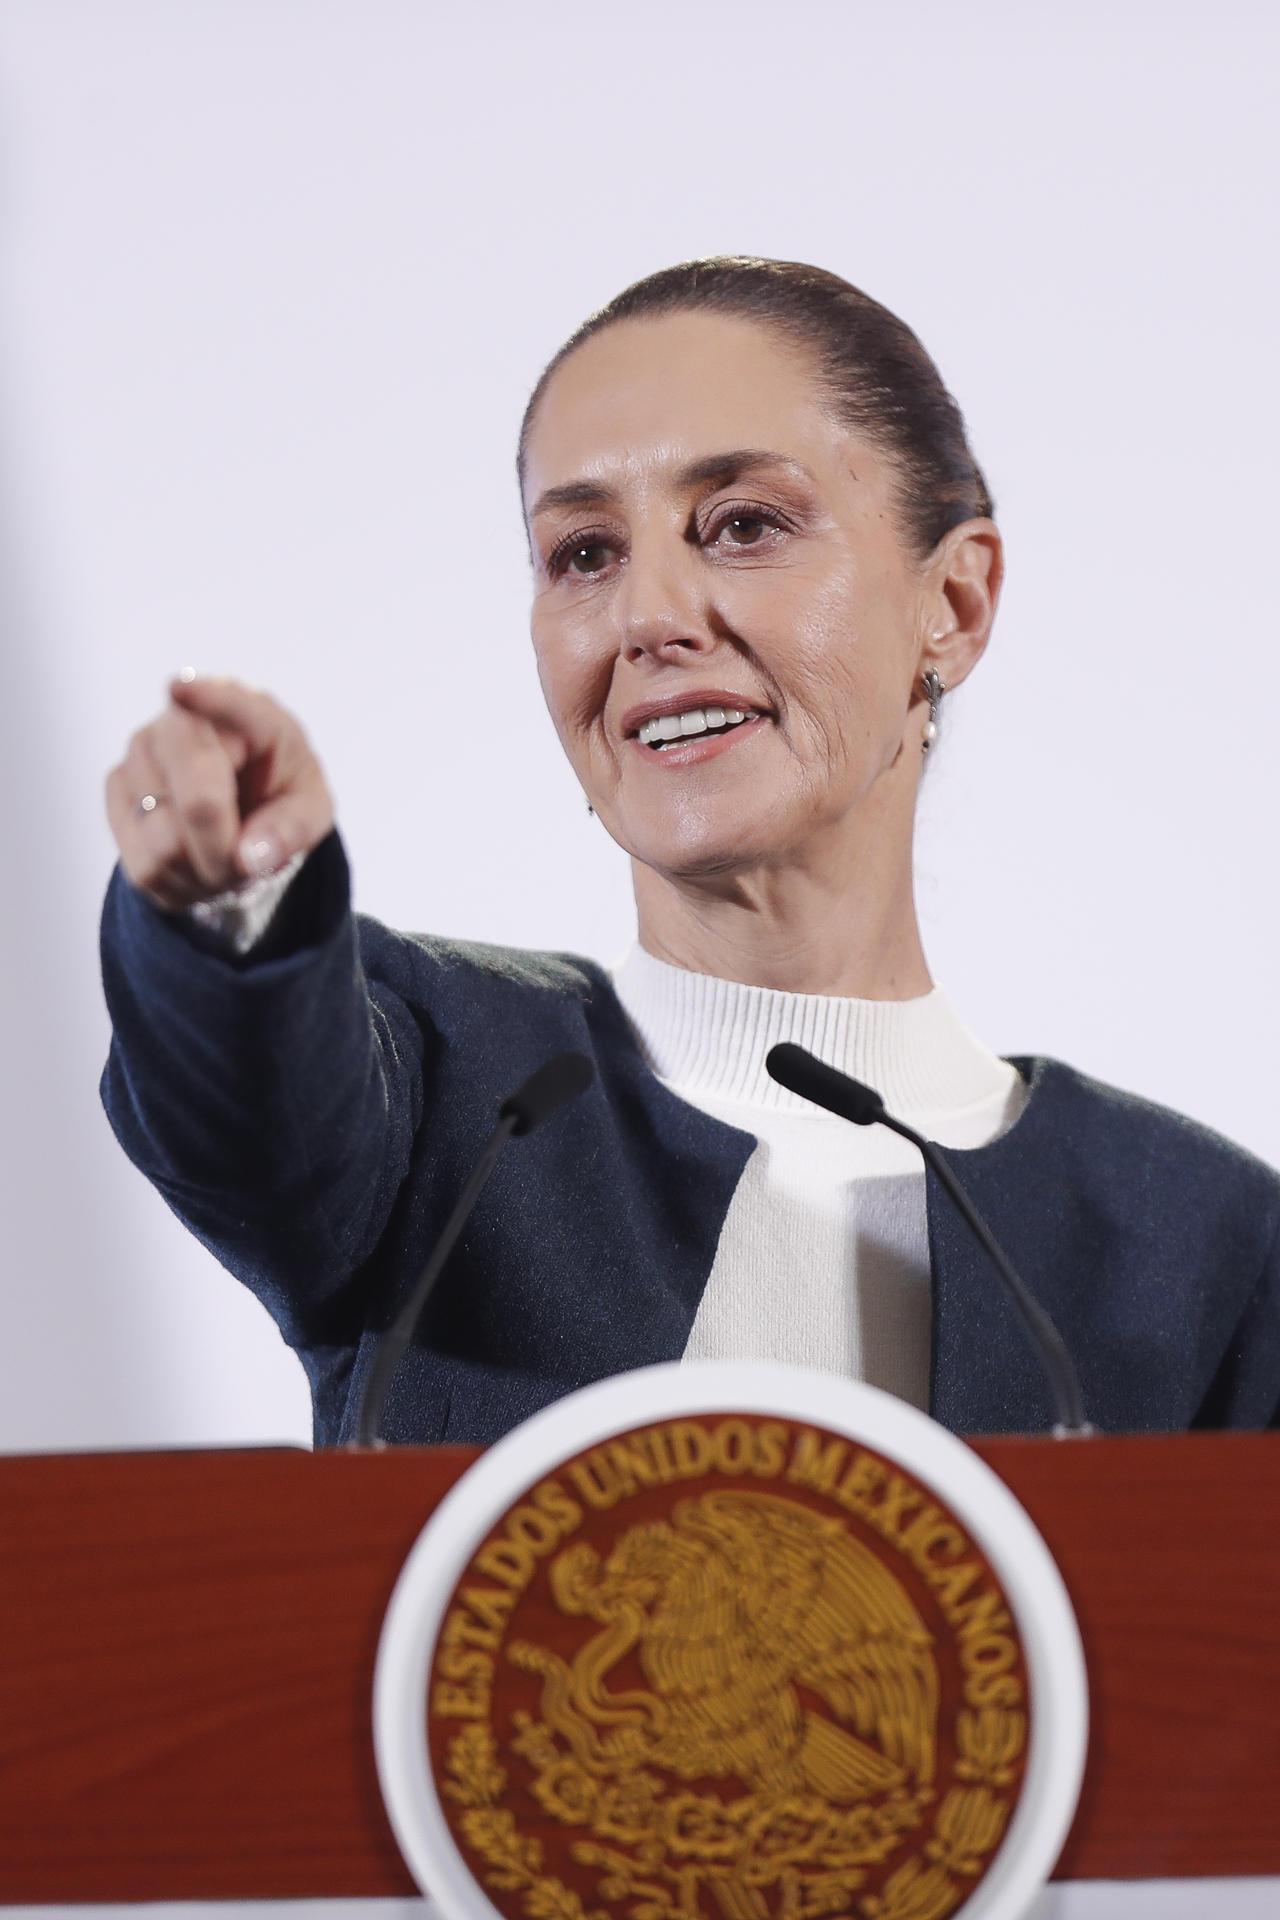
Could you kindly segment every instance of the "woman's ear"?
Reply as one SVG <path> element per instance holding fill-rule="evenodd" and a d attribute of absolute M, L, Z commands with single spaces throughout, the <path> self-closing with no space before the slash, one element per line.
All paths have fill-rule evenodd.
<path fill-rule="evenodd" d="M 1003 542 L 994 521 L 979 517 L 962 523 L 945 535 L 926 564 L 927 590 L 922 608 L 923 618 L 918 673 L 936 671 L 946 688 L 954 688 L 966 678 L 983 654 L 991 631 L 1003 577 Z"/>

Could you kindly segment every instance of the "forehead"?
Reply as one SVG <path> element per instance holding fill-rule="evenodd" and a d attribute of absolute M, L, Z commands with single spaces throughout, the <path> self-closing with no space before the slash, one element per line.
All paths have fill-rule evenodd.
<path fill-rule="evenodd" d="M 639 481 L 656 470 L 676 470 L 729 448 L 768 448 L 813 469 L 848 467 L 851 433 L 831 412 L 811 356 L 770 328 L 742 318 L 703 313 L 683 313 L 617 323 L 585 342 L 556 370 L 538 407 L 526 449 L 525 500 L 532 503 L 545 489 L 581 481 L 618 482 L 628 475 Z"/>

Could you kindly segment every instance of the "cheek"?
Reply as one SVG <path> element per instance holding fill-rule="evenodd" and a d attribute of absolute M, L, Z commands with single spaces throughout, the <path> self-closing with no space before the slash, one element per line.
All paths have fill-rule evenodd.
<path fill-rule="evenodd" d="M 910 631 L 899 597 L 883 591 L 881 583 L 848 563 L 834 567 L 817 565 L 736 580 L 732 600 L 725 603 L 725 613 L 776 685 L 786 717 L 795 730 L 832 745 L 878 734 L 899 704 L 904 654 L 903 636 Z"/>
<path fill-rule="evenodd" d="M 571 749 L 601 713 L 609 686 L 609 663 L 574 622 L 539 614 L 535 608 L 531 628 L 538 677 L 550 715 L 567 750 Z"/>

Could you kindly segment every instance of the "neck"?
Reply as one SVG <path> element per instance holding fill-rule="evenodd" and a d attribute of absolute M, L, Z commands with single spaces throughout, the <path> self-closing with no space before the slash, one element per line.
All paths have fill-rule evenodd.
<path fill-rule="evenodd" d="M 930 992 L 932 985 L 915 914 L 910 838 L 896 856 L 883 840 L 873 839 L 862 857 L 818 858 L 811 847 L 803 859 L 783 864 L 745 866 L 710 878 L 668 875 L 633 860 L 639 945 L 655 958 L 690 971 L 775 990 L 871 1000 L 908 1000 Z"/>

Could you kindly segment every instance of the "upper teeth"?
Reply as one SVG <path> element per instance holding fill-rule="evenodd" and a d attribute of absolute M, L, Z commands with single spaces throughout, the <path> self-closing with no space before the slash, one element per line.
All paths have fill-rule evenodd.
<path fill-rule="evenodd" d="M 646 722 L 639 731 L 639 739 L 642 744 L 651 745 L 730 726 L 737 726 L 750 716 L 742 710 L 712 707 L 691 709 L 680 714 L 663 716 Z"/>

